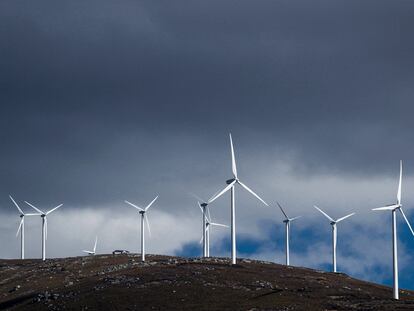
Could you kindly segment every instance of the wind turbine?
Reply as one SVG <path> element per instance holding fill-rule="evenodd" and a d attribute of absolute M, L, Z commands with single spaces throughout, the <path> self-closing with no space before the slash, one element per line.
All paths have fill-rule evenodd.
<path fill-rule="evenodd" d="M 400 172 L 398 189 L 397 194 L 397 203 L 378 208 L 374 208 L 373 210 L 378 211 L 392 211 L 392 230 L 393 252 L 393 299 L 399 299 L 398 271 L 398 267 L 397 244 L 397 234 L 396 211 L 399 210 L 406 222 L 412 234 L 414 235 L 414 232 L 402 208 L 401 197 L 402 175 L 402 161 L 400 161 Z"/>
<path fill-rule="evenodd" d="M 195 194 L 194 193 L 190 193 L 192 196 L 198 200 L 198 204 L 201 209 L 202 213 L 202 233 L 203 253 L 203 257 L 208 257 L 207 237 L 207 233 L 205 229 L 207 225 L 207 213 L 209 202 L 204 200 Z M 216 195 L 218 192 L 217 190 Z"/>
<path fill-rule="evenodd" d="M 146 215 L 146 213 L 153 203 L 157 200 L 158 196 L 157 196 L 144 208 L 142 208 L 130 202 L 125 200 L 125 204 L 126 203 L 134 207 L 138 210 L 141 215 L 141 260 L 145 262 L 145 250 L 144 221 L 146 222 L 149 234 L 151 236 L 150 226 L 149 223 L 148 218 Z"/>
<path fill-rule="evenodd" d="M 46 212 L 44 212 L 39 209 L 30 203 L 26 201 L 24 202 L 34 209 L 38 212 L 42 219 L 42 260 L 44 261 L 46 258 L 46 249 L 47 231 L 47 216 L 62 206 L 64 204 L 61 204 L 57 206 Z"/>
<path fill-rule="evenodd" d="M 195 198 L 202 202 L 203 203 L 198 202 L 198 204 L 201 210 L 202 214 L 202 233 L 203 253 L 203 257 L 208 257 L 207 238 L 207 233 L 206 229 L 207 227 L 207 211 L 208 207 L 207 207 L 209 203 L 201 198 L 194 194 L 192 194 Z"/>
<path fill-rule="evenodd" d="M 352 213 L 340 218 L 336 220 L 333 219 L 323 211 L 319 208 L 317 206 L 313 206 L 320 212 L 329 220 L 332 227 L 332 243 L 333 267 L 333 272 L 337 272 L 336 250 L 337 242 L 337 223 L 338 223 L 354 215 L 356 213 Z"/>
<path fill-rule="evenodd" d="M 25 232 L 24 221 L 25 216 L 36 216 L 40 214 L 28 214 L 30 213 L 25 214 L 16 202 L 10 194 L 9 197 L 16 207 L 20 213 L 20 216 L 21 220 L 17 231 L 16 236 L 17 237 L 20 231 L 21 245 L 21 259 L 24 259 L 25 257 L 24 246 L 25 240 L 24 236 Z"/>
<path fill-rule="evenodd" d="M 88 254 L 89 255 L 94 255 L 96 254 L 96 250 L 98 238 L 96 235 L 95 243 L 93 249 L 93 251 L 83 250 L 83 252 Z"/>
<path fill-rule="evenodd" d="M 283 209 L 281 205 L 277 202 L 277 204 L 285 217 L 285 220 L 283 221 L 285 224 L 286 230 L 285 228 L 286 236 L 285 250 L 286 252 L 286 265 L 290 265 L 289 243 L 290 231 L 290 223 L 295 220 L 302 217 L 303 216 L 298 216 L 293 218 L 289 218 Z"/>
<path fill-rule="evenodd" d="M 233 178 L 226 181 L 227 185 L 222 191 L 212 197 L 209 201 L 210 204 L 229 190 L 231 190 L 231 237 L 232 247 L 231 252 L 232 260 L 232 264 L 236 264 L 236 234 L 235 211 L 235 185 L 238 184 L 253 195 L 264 204 L 268 207 L 268 204 L 247 186 L 239 180 L 237 172 L 236 162 L 235 157 L 233 143 L 231 134 L 229 134 L 231 148 L 232 164 L 232 168 Z"/>
<path fill-rule="evenodd" d="M 203 231 L 202 236 L 200 240 L 200 243 L 204 242 L 205 246 L 206 253 L 204 257 L 210 257 L 210 227 L 212 226 L 216 226 L 229 228 L 229 226 L 222 224 L 212 222 L 210 212 L 208 208 L 207 209 L 207 214 L 205 213 L 206 207 L 202 207 L 204 206 L 198 202 L 198 205 L 204 217 L 203 220 Z"/>

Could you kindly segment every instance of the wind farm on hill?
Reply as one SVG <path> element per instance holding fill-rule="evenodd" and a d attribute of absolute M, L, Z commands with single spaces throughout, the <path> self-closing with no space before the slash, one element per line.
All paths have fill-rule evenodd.
<path fill-rule="evenodd" d="M 112 255 L 99 255 L 98 235 L 91 250 L 83 250 L 89 257 L 46 260 L 46 245 L 48 233 L 47 217 L 64 204 L 60 204 L 46 212 L 28 202 L 24 202 L 36 212 L 27 214 L 11 195 L 10 199 L 20 214 L 21 219 L 16 236 L 20 233 L 21 260 L 4 260 L 0 262 L 1 289 L 0 307 L 21 309 L 50 307 L 56 309 L 67 307 L 74 309 L 84 307 L 100 309 L 101 302 L 123 306 L 127 303 L 138 305 L 143 300 L 142 309 L 163 308 L 168 305 L 170 309 L 226 309 L 237 306 L 244 308 L 287 308 L 292 311 L 308 305 L 308 311 L 331 307 L 336 310 L 394 310 L 396 305 L 391 302 L 399 299 L 401 292 L 405 301 L 397 306 L 402 310 L 414 308 L 414 295 L 409 291 L 401 291 L 398 286 L 398 268 L 396 215 L 399 210 L 413 235 L 412 228 L 402 208 L 401 197 L 403 167 L 401 160 L 396 203 L 372 210 L 392 211 L 393 269 L 393 293 L 385 287 L 355 280 L 337 272 L 337 225 L 355 214 L 353 212 L 336 220 L 315 204 L 315 209 L 327 218 L 332 228 L 332 273 L 290 267 L 290 231 L 292 223 L 302 216 L 291 217 L 278 201 L 271 205 L 239 179 L 233 141 L 230 133 L 231 168 L 233 176 L 226 181 L 226 186 L 206 201 L 195 195 L 202 217 L 201 239 L 202 259 L 191 259 L 157 256 L 146 257 L 146 246 L 145 232 L 151 235 L 150 223 L 147 214 L 158 199 L 158 195 L 145 207 L 124 200 L 126 204 L 136 209 L 140 216 L 140 243 L 141 251 L 139 255 L 131 254 L 125 250 L 119 250 Z M 285 232 L 285 267 L 267 262 L 237 259 L 236 228 L 236 185 L 246 191 L 267 207 L 278 208 L 284 216 Z M 213 227 L 229 228 L 229 225 L 213 222 L 210 207 L 213 202 L 230 191 L 230 205 L 231 259 L 210 258 L 210 232 Z M 25 260 L 25 225 L 24 218 L 41 216 L 42 260 Z M 100 295 L 104 292 L 106 297 L 100 302 L 91 300 L 86 296 Z M 149 298 L 155 294 L 162 297 L 155 302 Z M 219 301 L 211 302 L 209 295 L 220 297 Z M 208 300 L 211 305 L 203 305 Z M 202 306 L 199 299 L 203 300 Z"/>

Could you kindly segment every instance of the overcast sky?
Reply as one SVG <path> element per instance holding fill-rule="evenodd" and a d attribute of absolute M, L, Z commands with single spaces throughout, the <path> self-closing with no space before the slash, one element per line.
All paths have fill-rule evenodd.
<path fill-rule="evenodd" d="M 145 204 L 156 195 L 161 195 L 150 216 L 154 234 L 147 245 L 153 253 L 199 255 L 200 215 L 190 191 L 207 199 L 231 177 L 228 133 L 232 131 L 241 179 L 270 203 L 280 200 L 292 214 L 305 216 L 292 229 L 293 264 L 330 269 L 330 224 L 311 207 L 317 203 L 336 219 L 354 210 L 359 213 L 339 227 L 339 269 L 357 277 L 389 284 L 391 276 L 390 214 L 369 212 L 371 208 L 395 202 L 399 159 L 404 160 L 403 202 L 408 216 L 414 223 L 414 144 L 414 104 L 414 43 L 412 39 L 414 5 L 412 1 L 189 1 L 6 1 L 2 0 L 0 6 L 0 213 L 5 220 L 0 226 L 1 258 L 19 257 L 19 245 L 14 236 L 19 218 L 8 197 L 11 193 L 25 210 L 24 199 L 46 210 L 64 202 L 63 207 L 49 218 L 48 253 L 52 256 L 76 256 L 82 248 L 92 247 L 95 234 L 100 234 L 98 249 L 108 252 L 115 248 L 138 249 L 138 216 L 122 200 Z M 237 216 L 240 256 L 283 262 L 283 224 L 278 210 L 261 206 L 259 201 L 237 190 Z M 413 259 L 414 240 L 401 220 L 400 225 L 400 268 L 403 272 L 402 285 L 413 289 L 414 270 L 408 266 Z M 40 256 L 40 218 L 27 220 L 27 256 Z M 229 256 L 229 232 L 218 228 L 213 236 L 213 253 L 223 256 Z M 229 198 L 222 197 L 212 208 L 213 219 L 229 224 Z"/>

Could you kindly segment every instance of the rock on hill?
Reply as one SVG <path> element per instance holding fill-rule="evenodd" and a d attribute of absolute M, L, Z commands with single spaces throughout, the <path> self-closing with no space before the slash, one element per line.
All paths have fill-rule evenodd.
<path fill-rule="evenodd" d="M 402 290 L 400 302 L 391 299 L 391 288 L 354 279 L 344 274 L 337 274 L 296 267 L 290 267 L 262 261 L 240 260 L 238 265 L 231 266 L 228 260 L 219 258 L 201 259 L 191 259 L 163 256 L 148 256 L 148 261 L 144 263 L 140 262 L 139 255 L 105 255 L 59 259 L 51 259 L 44 262 L 37 260 L 0 260 L 0 309 L 19 310 L 310 310 L 414 310 L 414 292 Z"/>

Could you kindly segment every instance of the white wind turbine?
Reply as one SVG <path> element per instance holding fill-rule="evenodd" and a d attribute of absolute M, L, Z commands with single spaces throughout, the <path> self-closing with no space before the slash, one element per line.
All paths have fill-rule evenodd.
<path fill-rule="evenodd" d="M 332 246 L 333 266 L 333 272 L 337 272 L 337 263 L 336 256 L 337 238 L 337 223 L 338 223 L 354 215 L 356 213 L 352 213 L 340 218 L 336 220 L 333 219 L 323 211 L 319 208 L 317 206 L 313 206 L 320 212 L 329 220 L 332 227 Z"/>
<path fill-rule="evenodd" d="M 44 212 L 39 209 L 30 203 L 26 201 L 24 202 L 34 209 L 38 212 L 42 219 L 42 260 L 44 261 L 46 258 L 46 249 L 47 231 L 47 216 L 62 206 L 64 204 L 61 204 L 46 212 Z"/>
<path fill-rule="evenodd" d="M 202 212 L 202 233 L 203 253 L 203 257 L 208 257 L 207 254 L 208 253 L 207 246 L 207 233 L 205 229 L 206 228 L 207 218 L 207 213 L 209 202 L 204 200 L 195 194 L 194 193 L 190 193 L 191 195 L 199 201 L 198 204 L 201 208 Z M 217 191 L 216 194 L 218 193 Z"/>
<path fill-rule="evenodd" d="M 232 168 L 233 178 L 226 181 L 228 185 L 220 192 L 212 197 L 208 202 L 211 203 L 229 190 L 231 190 L 231 237 L 232 247 L 231 252 L 232 260 L 232 264 L 236 264 L 236 234 L 235 211 L 235 185 L 238 184 L 248 191 L 264 204 L 268 207 L 268 204 L 247 186 L 239 180 L 238 176 L 237 171 L 236 163 L 232 138 L 231 134 L 229 134 L 230 139 L 232 162 Z"/>
<path fill-rule="evenodd" d="M 398 267 L 397 244 L 397 234 L 396 211 L 399 210 L 407 224 L 412 234 L 414 235 L 414 232 L 402 208 L 401 197 L 402 175 L 402 161 L 400 161 L 400 172 L 398 189 L 397 194 L 397 203 L 378 208 L 374 208 L 373 210 L 378 211 L 392 211 L 392 230 L 393 252 L 393 299 L 399 299 L 398 271 Z"/>
<path fill-rule="evenodd" d="M 204 257 L 210 257 L 210 227 L 212 226 L 216 226 L 229 228 L 229 226 L 222 224 L 212 222 L 210 213 L 209 209 L 204 206 L 204 208 L 202 203 L 198 202 L 198 205 L 200 209 L 203 216 L 203 229 L 202 236 L 200 240 L 200 243 L 204 242 L 205 246 L 204 248 L 203 246 L 203 251 L 205 248 L 205 253 Z M 207 214 L 205 211 L 207 208 Z"/>
<path fill-rule="evenodd" d="M 192 194 L 196 199 L 202 202 L 203 203 L 198 202 L 198 204 L 201 209 L 202 215 L 202 233 L 203 253 L 203 257 L 208 257 L 207 254 L 208 253 L 207 248 L 207 234 L 206 230 L 207 218 L 208 201 L 206 201 L 194 194 Z"/>
<path fill-rule="evenodd" d="M 25 233 L 25 229 L 24 222 L 25 216 L 37 216 L 40 214 L 31 214 L 27 213 L 25 214 L 16 202 L 10 194 L 9 197 L 16 207 L 20 213 L 20 216 L 21 220 L 17 231 L 16 236 L 17 237 L 20 231 L 21 245 L 21 259 L 24 259 L 25 257 L 25 251 L 24 253 L 25 244 L 24 246 L 25 240 L 25 236 L 24 238 Z"/>
<path fill-rule="evenodd" d="M 95 243 L 94 244 L 93 251 L 83 250 L 83 252 L 88 254 L 89 255 L 94 255 L 96 254 L 96 250 L 98 238 L 96 235 Z"/>
<path fill-rule="evenodd" d="M 158 196 L 157 196 L 144 208 L 142 208 L 130 202 L 125 200 L 125 204 L 126 203 L 134 207 L 138 210 L 141 215 L 141 260 L 145 262 L 145 238 L 144 233 L 145 235 L 144 224 L 144 219 L 146 223 L 150 237 L 151 236 L 150 225 L 146 213 L 153 203 L 157 200 Z"/>
<path fill-rule="evenodd" d="M 283 209 L 281 205 L 277 202 L 277 204 L 285 217 L 285 220 L 283 221 L 285 224 L 286 240 L 285 244 L 286 258 L 286 265 L 290 265 L 290 257 L 289 248 L 290 230 L 291 222 L 300 218 L 303 216 L 298 216 L 293 218 L 289 218 Z"/>

